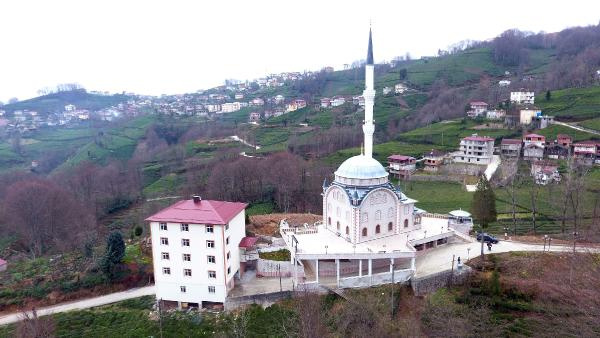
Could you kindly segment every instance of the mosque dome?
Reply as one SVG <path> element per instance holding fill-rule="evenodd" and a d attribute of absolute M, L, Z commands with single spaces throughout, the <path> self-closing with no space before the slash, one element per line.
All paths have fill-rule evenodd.
<path fill-rule="evenodd" d="M 343 184 L 360 185 L 370 185 L 387 183 L 388 179 L 388 173 L 379 161 L 375 160 L 374 158 L 363 155 L 356 155 L 343 162 L 335 173 L 336 181 Z"/>

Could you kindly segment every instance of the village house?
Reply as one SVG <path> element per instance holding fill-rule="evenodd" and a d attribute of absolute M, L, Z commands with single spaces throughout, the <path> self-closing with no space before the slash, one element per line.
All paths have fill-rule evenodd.
<path fill-rule="evenodd" d="M 485 115 L 488 107 L 488 104 L 484 102 L 480 101 L 472 101 L 474 102 L 470 102 L 470 109 L 467 113 L 468 116 L 472 118 L 480 117 Z"/>
<path fill-rule="evenodd" d="M 564 159 L 568 157 L 570 153 L 570 147 L 561 145 L 557 143 L 553 143 L 546 146 L 546 154 L 548 158 L 553 159 Z"/>
<path fill-rule="evenodd" d="M 256 270 L 256 264 L 259 257 L 258 250 L 257 241 L 258 243 L 258 237 L 250 237 L 248 236 L 243 238 L 240 242 L 238 246 L 240 251 L 240 279 L 247 269 Z"/>
<path fill-rule="evenodd" d="M 537 116 L 541 116 L 542 115 L 542 111 L 536 107 L 530 106 L 531 107 L 526 107 L 522 109 L 520 109 L 519 114 L 519 123 L 522 125 L 530 125 Z"/>
<path fill-rule="evenodd" d="M 259 112 L 251 112 L 249 115 L 249 121 L 252 122 L 259 122 L 261 116 Z"/>
<path fill-rule="evenodd" d="M 435 172 L 439 171 L 440 166 L 443 164 L 444 160 L 444 153 L 440 151 L 433 149 L 431 151 L 425 154 L 424 154 L 423 158 L 424 170 L 426 171 Z"/>
<path fill-rule="evenodd" d="M 384 87 L 382 91 L 383 93 L 383 95 L 389 95 L 392 91 L 393 90 L 392 87 Z"/>
<path fill-rule="evenodd" d="M 396 94 L 402 94 L 408 89 L 404 84 L 400 83 L 399 83 L 395 85 L 394 89 Z"/>
<path fill-rule="evenodd" d="M 303 99 L 295 99 L 294 102 L 296 105 L 297 109 L 301 109 L 306 107 L 307 105 L 306 101 Z"/>
<path fill-rule="evenodd" d="M 343 105 L 345 102 L 345 98 L 340 96 L 337 96 L 333 98 L 334 99 L 330 101 L 332 107 L 335 107 Z"/>
<path fill-rule="evenodd" d="M 331 100 L 328 98 L 325 97 L 320 99 L 320 107 L 323 108 L 328 108 L 330 106 Z"/>
<path fill-rule="evenodd" d="M 486 136 L 479 136 L 476 134 L 471 135 L 462 139 L 459 146 L 459 151 L 452 154 L 454 162 L 459 163 L 465 163 L 483 165 L 487 165 L 492 162 L 494 147 L 494 139 Z"/>
<path fill-rule="evenodd" d="M 285 100 L 285 97 L 282 95 L 277 95 L 276 97 L 275 95 L 274 101 L 276 105 L 282 104 Z"/>
<path fill-rule="evenodd" d="M 488 119 L 497 120 L 501 120 L 505 118 L 506 114 L 506 111 L 501 109 L 496 109 L 494 110 L 488 110 L 486 113 L 487 120 Z"/>
<path fill-rule="evenodd" d="M 591 164 L 594 160 L 596 156 L 597 150 L 597 145 L 595 141 L 582 141 L 573 144 L 573 154 L 575 158 L 588 164 Z"/>
<path fill-rule="evenodd" d="M 69 112 L 74 112 L 76 110 L 76 106 L 72 104 L 69 104 L 64 106 L 64 111 Z"/>
<path fill-rule="evenodd" d="M 416 167 L 416 160 L 414 157 L 402 155 L 392 155 L 387 158 L 388 160 L 388 172 L 394 177 L 401 179 L 405 179 L 409 177 L 415 171 Z"/>
<path fill-rule="evenodd" d="M 225 103 L 221 105 L 221 111 L 224 113 L 229 113 L 238 111 L 242 108 L 241 107 L 239 102 L 234 102 L 230 103 Z"/>
<path fill-rule="evenodd" d="M 558 133 L 557 138 L 555 141 L 556 143 L 563 146 L 564 147 L 571 147 L 573 141 L 571 137 L 571 136 L 564 134 L 559 134 Z"/>
<path fill-rule="evenodd" d="M 257 98 L 253 99 L 250 103 L 251 105 L 256 106 L 260 106 L 264 105 L 264 100 L 261 98 Z"/>
<path fill-rule="evenodd" d="M 221 105 L 219 104 L 207 104 L 205 107 L 209 113 L 213 113 L 217 112 L 221 110 Z"/>
<path fill-rule="evenodd" d="M 203 200 L 198 195 L 189 200 L 182 200 L 147 218 L 150 226 L 154 272 L 156 299 L 182 307 L 200 307 L 223 304 L 228 294 L 234 288 L 234 277 L 239 277 L 240 263 L 240 251 L 238 245 L 245 236 L 245 209 L 248 204 L 242 203 L 208 200 Z"/>
<path fill-rule="evenodd" d="M 501 147 L 501 155 L 507 157 L 520 157 L 521 153 L 522 145 L 522 140 L 518 139 L 502 139 L 500 149 Z"/>
<path fill-rule="evenodd" d="M 543 159 L 544 155 L 545 145 L 545 136 L 531 133 L 533 134 L 528 134 L 523 137 L 523 153 L 524 159 L 529 160 L 539 160 Z"/>
<path fill-rule="evenodd" d="M 541 185 L 546 185 L 552 182 L 560 182 L 561 178 L 558 169 L 558 164 L 548 161 L 533 161 L 531 167 L 531 174 L 534 178 L 536 184 Z"/>
<path fill-rule="evenodd" d="M 244 94 L 242 93 L 237 93 L 234 95 L 234 99 L 239 100 L 243 99 L 244 98 Z"/>
<path fill-rule="evenodd" d="M 521 90 L 522 91 L 515 92 L 511 92 L 510 97 L 510 101 L 517 104 L 528 104 L 533 105 L 534 103 L 535 97 L 535 93 L 533 92 Z"/>
<path fill-rule="evenodd" d="M 511 83 L 511 81 L 507 80 L 502 80 L 498 82 L 499 86 L 501 87 L 505 87 L 510 85 Z"/>

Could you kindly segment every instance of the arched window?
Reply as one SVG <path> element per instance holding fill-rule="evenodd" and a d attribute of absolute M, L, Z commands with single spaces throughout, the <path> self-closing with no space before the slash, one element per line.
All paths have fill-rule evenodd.
<path fill-rule="evenodd" d="M 338 220 L 336 225 L 337 227 L 338 232 L 340 229 L 340 223 Z"/>
<path fill-rule="evenodd" d="M 367 229 L 366 227 L 362 229 L 362 236 L 365 237 L 367 236 Z"/>
<path fill-rule="evenodd" d="M 380 226 L 381 225 L 377 224 L 375 229 L 375 233 L 378 234 L 380 233 Z"/>
<path fill-rule="evenodd" d="M 404 228 L 407 228 L 409 224 L 409 223 L 408 219 L 405 219 L 404 222 Z"/>
<path fill-rule="evenodd" d="M 375 219 L 377 220 L 381 220 L 381 210 L 377 210 L 375 214 Z"/>
<path fill-rule="evenodd" d="M 328 225 L 331 225 L 331 217 L 328 217 Z"/>
<path fill-rule="evenodd" d="M 349 228 L 350 227 L 346 226 L 345 231 L 346 235 L 349 235 Z"/>
<path fill-rule="evenodd" d="M 388 231 L 392 231 L 393 229 L 393 224 L 394 223 L 390 222 L 388 224 Z"/>

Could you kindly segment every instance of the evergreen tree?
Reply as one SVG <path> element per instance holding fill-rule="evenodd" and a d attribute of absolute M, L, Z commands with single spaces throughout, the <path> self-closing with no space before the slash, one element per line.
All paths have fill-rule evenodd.
<path fill-rule="evenodd" d="M 483 234 L 483 229 L 486 229 L 489 224 L 497 219 L 497 213 L 495 203 L 495 194 L 490 184 L 485 175 L 482 175 L 477 184 L 477 189 L 474 194 L 471 207 L 471 211 L 475 219 L 479 223 Z M 481 254 L 483 258 L 484 246 L 483 235 L 481 241 Z"/>
<path fill-rule="evenodd" d="M 402 68 L 402 70 L 401 68 L 399 72 L 400 78 L 400 80 L 405 80 L 407 76 L 407 70 L 406 68 Z"/>
<path fill-rule="evenodd" d="M 549 101 L 551 98 L 551 94 L 550 90 L 547 90 L 545 97 L 546 101 Z"/>
<path fill-rule="evenodd" d="M 100 267 L 107 276 L 111 280 L 116 277 L 116 269 L 122 261 L 124 257 L 125 253 L 125 244 L 122 237 L 121 233 L 114 231 L 116 232 L 111 232 L 107 238 L 107 243 L 105 253 L 100 263 Z"/>

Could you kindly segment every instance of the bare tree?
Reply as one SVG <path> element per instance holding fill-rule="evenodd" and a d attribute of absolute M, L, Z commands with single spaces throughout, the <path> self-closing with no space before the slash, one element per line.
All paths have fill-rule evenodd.
<path fill-rule="evenodd" d="M 529 194 L 531 205 L 532 219 L 533 231 L 534 235 L 537 234 L 537 223 L 538 205 L 538 201 L 540 189 L 539 185 L 535 182 L 535 179 L 533 179 L 529 188 Z"/>
<path fill-rule="evenodd" d="M 25 338 L 45 338 L 54 337 L 55 326 L 53 321 L 51 317 L 47 316 L 43 317 L 38 317 L 37 312 L 34 307 L 31 312 L 26 311 L 22 311 L 22 315 L 23 319 L 17 324 L 15 335 L 16 337 Z"/>

